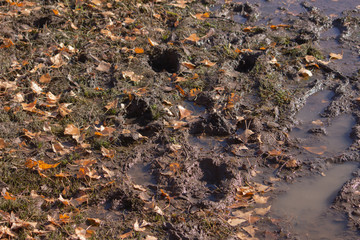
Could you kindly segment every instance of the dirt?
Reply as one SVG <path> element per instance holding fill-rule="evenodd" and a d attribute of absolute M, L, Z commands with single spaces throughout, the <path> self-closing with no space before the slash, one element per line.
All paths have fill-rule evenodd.
<path fill-rule="evenodd" d="M 29 2 L 0 1 L 0 74 L 0 184 L 3 196 L 0 200 L 0 237 L 24 239 L 30 236 L 36 239 L 117 239 L 121 238 L 138 239 L 284 239 L 295 239 L 288 222 L 271 214 L 271 205 L 284 190 L 299 179 L 321 174 L 332 164 L 358 162 L 360 142 L 359 79 L 360 13 L 359 6 L 332 16 L 309 3 L 303 3 L 300 12 L 291 12 L 289 6 L 279 8 L 279 18 L 267 13 L 264 7 L 267 3 L 218 3 L 210 1 L 196 1 L 185 3 L 154 1 L 36 1 Z M 357 187 L 358 176 L 344 185 L 333 203 L 333 208 L 346 216 L 355 236 L 359 227 Z M 79 130 L 78 134 L 68 133 L 71 123 Z M 48 92 L 60 97 L 56 100 L 49 100 Z M 46 82 L 42 77 L 48 73 L 51 79 Z M 40 161 L 54 165 L 48 169 Z M 19 220 L 8 220 L 11 213 Z M 18 219 L 37 225 L 26 225 Z M 336 46 L 329 53 L 327 46 Z M 37 107 L 28 109 L 32 102 Z M 42 89 L 33 88 L 37 83 Z"/>

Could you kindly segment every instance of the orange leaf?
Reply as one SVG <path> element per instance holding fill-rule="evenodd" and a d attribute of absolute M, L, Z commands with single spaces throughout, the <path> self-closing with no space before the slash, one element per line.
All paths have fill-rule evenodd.
<path fill-rule="evenodd" d="M 134 50 L 135 53 L 140 54 L 144 53 L 144 49 L 142 48 L 138 48 L 137 46 Z"/>
<path fill-rule="evenodd" d="M 2 138 L 0 138 L 0 150 L 5 148 L 6 146 L 5 140 Z"/>
<path fill-rule="evenodd" d="M 180 95 L 186 96 L 186 94 L 184 90 L 178 85 L 175 85 L 176 89 L 182 94 Z"/>
<path fill-rule="evenodd" d="M 14 43 L 10 40 L 12 39 L 4 39 L 3 42 L 4 42 L 0 47 L 0 49 L 4 48 L 8 48 L 14 45 Z"/>
<path fill-rule="evenodd" d="M 6 191 L 4 195 L 3 193 L 3 197 L 7 200 L 16 200 L 16 197 L 12 196 L 12 194 L 10 194 L 10 193 Z"/>
<path fill-rule="evenodd" d="M 189 92 L 189 96 L 194 97 L 200 93 L 202 91 L 200 89 L 194 88 L 195 89 L 191 89 Z"/>
<path fill-rule="evenodd" d="M 281 155 L 282 151 L 280 150 L 272 149 L 274 150 L 268 151 L 268 154 L 271 156 L 277 156 Z"/>
<path fill-rule="evenodd" d="M 67 135 L 75 136 L 80 135 L 80 129 L 76 127 L 76 126 L 72 124 L 68 124 L 65 129 L 64 134 Z"/>
<path fill-rule="evenodd" d="M 42 83 L 49 83 L 51 81 L 51 77 L 49 73 L 45 73 L 47 74 L 44 74 L 40 77 L 39 82 Z"/>
<path fill-rule="evenodd" d="M 35 101 L 31 103 L 28 104 L 24 103 L 21 104 L 23 108 L 25 111 L 34 112 L 35 108 L 36 110 L 36 105 L 37 99 L 35 99 Z"/>
<path fill-rule="evenodd" d="M 325 146 L 321 146 L 317 147 L 302 147 L 305 149 L 310 152 L 315 154 L 320 155 L 324 154 L 327 149 L 327 147 Z"/>
<path fill-rule="evenodd" d="M 60 104 L 58 109 L 61 116 L 64 117 L 70 113 L 73 111 L 67 108 L 70 104 L 71 106 L 71 103 L 62 103 Z"/>
<path fill-rule="evenodd" d="M 190 62 L 182 62 L 182 66 L 183 65 L 189 69 L 195 69 L 196 67 L 196 65 L 195 65 Z"/>
<path fill-rule="evenodd" d="M 38 162 L 38 166 L 40 170 L 45 170 L 57 167 L 60 163 L 52 164 L 48 164 L 40 160 Z"/>
<path fill-rule="evenodd" d="M 210 14 L 206 12 L 207 13 L 199 13 L 195 15 L 196 18 L 200 20 L 206 20 L 204 19 L 209 18 Z"/>
<path fill-rule="evenodd" d="M 55 15 L 59 15 L 59 11 L 55 9 L 52 9 L 52 10 Z"/>
<path fill-rule="evenodd" d="M 193 34 L 192 34 L 188 37 L 184 39 L 187 41 L 195 42 L 195 43 L 201 39 L 196 35 L 198 34 L 195 33 Z"/>
<path fill-rule="evenodd" d="M 206 66 L 209 67 L 211 67 L 217 64 L 206 59 L 205 59 L 202 61 L 200 62 L 202 63 Z"/>
<path fill-rule="evenodd" d="M 30 158 L 26 160 L 25 165 L 26 167 L 31 169 L 38 165 L 38 162 L 34 160 L 33 160 Z"/>
<path fill-rule="evenodd" d="M 157 43 L 149 38 L 148 37 L 148 41 L 151 46 L 153 46 L 153 47 L 158 45 L 158 43 Z"/>

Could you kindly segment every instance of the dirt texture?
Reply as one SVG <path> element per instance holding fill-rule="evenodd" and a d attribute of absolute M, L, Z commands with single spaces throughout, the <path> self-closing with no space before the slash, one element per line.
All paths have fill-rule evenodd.
<path fill-rule="evenodd" d="M 256 20 L 261 14 L 260 6 L 244 3 L 230 3 L 210 11 L 215 2 L 208 1 L 178 2 L 156 1 L 36 1 L 12 2 L 0 1 L 0 163 L 0 185 L 2 192 L 0 203 L 0 237 L 11 239 L 269 239 L 293 239 L 291 233 L 284 229 L 280 219 L 273 219 L 269 213 L 271 202 L 282 189 L 276 189 L 278 182 L 292 182 L 298 177 L 323 172 L 327 163 L 358 161 L 360 143 L 359 72 L 350 72 L 337 64 L 338 59 L 323 54 L 318 43 L 321 33 L 334 26 L 340 29 L 339 42 L 343 48 L 353 49 L 360 44 L 359 10 L 348 11 L 343 17 L 330 18 L 309 3 L 304 4 L 305 12 L 296 16 L 288 16 L 281 25 L 257 24 Z M 291 129 L 300 123 L 294 115 L 305 105 L 308 96 L 326 88 L 335 94 L 321 115 L 326 126 L 312 129 L 310 135 L 326 135 L 326 128 L 335 117 L 350 113 L 355 120 L 351 135 L 352 145 L 340 152 L 307 150 L 303 140 L 289 137 Z M 337 208 L 348 213 L 350 221 L 359 226 L 355 206 L 360 205 L 353 183 L 349 182 L 335 201 Z M 246 24 L 238 24 L 231 19 L 235 13 L 247 18 Z"/>

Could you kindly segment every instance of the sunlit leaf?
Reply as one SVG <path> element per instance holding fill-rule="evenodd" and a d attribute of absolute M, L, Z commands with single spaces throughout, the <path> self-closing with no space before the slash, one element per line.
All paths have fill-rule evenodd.
<path fill-rule="evenodd" d="M 73 136 L 76 135 L 74 136 L 80 135 L 80 129 L 78 128 L 73 124 L 68 124 L 65 129 L 64 132 L 65 135 L 69 135 Z"/>
<path fill-rule="evenodd" d="M 195 43 L 199 41 L 200 40 L 200 36 L 199 38 L 195 32 L 193 35 L 192 33 L 189 37 L 185 38 L 186 41 L 195 42 Z"/>
<path fill-rule="evenodd" d="M 70 113 L 73 112 L 71 111 L 73 110 L 66 108 L 72 104 L 70 103 L 62 103 L 60 104 L 58 109 L 61 116 L 64 117 Z"/>
<path fill-rule="evenodd" d="M 270 211 L 271 207 L 271 206 L 266 207 L 268 208 L 255 208 L 254 211 L 255 214 L 263 216 L 264 215 L 265 215 Z"/>
<path fill-rule="evenodd" d="M 114 109 L 117 107 L 118 103 L 118 99 L 113 100 L 115 101 L 108 102 L 108 103 L 105 107 L 107 110 Z"/>
<path fill-rule="evenodd" d="M 183 65 L 189 69 L 195 69 L 196 67 L 197 66 L 190 62 L 182 62 L 182 66 Z"/>
<path fill-rule="evenodd" d="M 254 237 L 255 235 L 255 231 L 258 230 L 257 228 L 251 225 L 244 227 L 241 228 L 248 233 L 251 237 Z"/>
<path fill-rule="evenodd" d="M 4 48 L 8 48 L 14 45 L 14 44 L 11 39 L 5 38 L 7 39 L 3 39 L 3 43 L 4 44 L 0 45 L 0 49 Z"/>
<path fill-rule="evenodd" d="M 322 146 L 316 147 L 316 146 L 314 147 L 302 147 L 306 150 L 314 154 L 320 155 L 324 154 L 327 149 L 327 147 L 326 146 Z"/>
<path fill-rule="evenodd" d="M 229 225 L 234 226 L 240 225 L 241 224 L 247 221 L 247 220 L 240 218 L 232 218 L 227 221 Z"/>
<path fill-rule="evenodd" d="M 281 150 L 274 149 L 269 151 L 268 152 L 269 156 L 279 156 L 283 153 L 282 152 Z"/>
<path fill-rule="evenodd" d="M 269 197 L 263 197 L 258 195 L 254 195 L 252 199 L 257 203 L 259 204 L 263 204 L 267 203 L 267 201 Z"/>
<path fill-rule="evenodd" d="M 328 54 L 330 55 L 330 59 L 339 60 L 343 59 L 343 53 L 339 54 L 333 53 Z"/>
<path fill-rule="evenodd" d="M 199 13 L 195 15 L 196 18 L 200 20 L 204 20 L 210 17 L 210 13 L 206 12 L 207 13 Z"/>
<path fill-rule="evenodd" d="M 15 198 L 13 195 L 6 191 L 6 192 L 1 195 L 5 198 L 3 199 L 10 200 L 16 200 L 16 196 Z"/>
<path fill-rule="evenodd" d="M 102 221 L 100 219 L 96 218 L 87 218 L 87 220 L 86 220 L 88 224 L 94 226 L 98 226 L 100 225 Z"/>
<path fill-rule="evenodd" d="M 176 0 L 176 3 L 174 3 L 170 4 L 176 7 L 182 8 L 186 8 L 188 1 L 186 0 Z"/>
<path fill-rule="evenodd" d="M 48 164 L 40 160 L 38 162 L 38 166 L 40 170 L 44 170 L 53 168 L 57 167 L 60 163 L 52 164 Z"/>
<path fill-rule="evenodd" d="M 204 59 L 204 60 L 199 63 L 203 63 L 205 66 L 209 67 L 211 67 L 217 64 L 206 59 Z"/>
<path fill-rule="evenodd" d="M 148 37 L 148 41 L 151 46 L 153 46 L 153 47 L 158 45 L 158 43 L 154 41 L 149 38 Z"/>
<path fill-rule="evenodd" d="M 125 79 L 130 79 L 130 81 L 137 82 L 138 82 L 144 77 L 141 75 L 137 75 L 132 71 L 123 71 L 122 74 Z"/>
<path fill-rule="evenodd" d="M 113 149 L 108 149 L 102 146 L 101 145 L 101 150 L 102 154 L 104 157 L 113 158 L 115 155 L 116 151 Z"/>
<path fill-rule="evenodd" d="M 301 68 L 298 73 L 301 77 L 307 78 L 313 76 L 312 72 L 311 71 L 304 68 Z"/>
<path fill-rule="evenodd" d="M 103 61 L 99 62 L 101 63 L 96 67 L 96 70 L 103 72 L 110 72 L 111 66 L 111 64 L 107 62 Z"/>

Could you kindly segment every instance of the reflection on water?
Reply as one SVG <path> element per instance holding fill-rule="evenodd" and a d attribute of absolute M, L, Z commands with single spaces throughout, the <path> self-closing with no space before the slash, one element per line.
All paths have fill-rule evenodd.
<path fill-rule="evenodd" d="M 300 180 L 302 181 L 291 185 L 289 191 L 276 199 L 272 206 L 272 212 L 274 216 L 284 219 L 291 224 L 293 232 L 302 239 L 357 239 L 350 235 L 352 234 L 346 231 L 346 224 L 345 217 L 334 212 L 328 212 L 329 208 L 337 193 L 345 182 L 351 178 L 351 173 L 358 168 L 358 164 L 352 163 L 345 163 L 347 164 L 337 165 L 328 171 L 325 177 L 321 176 Z"/>

